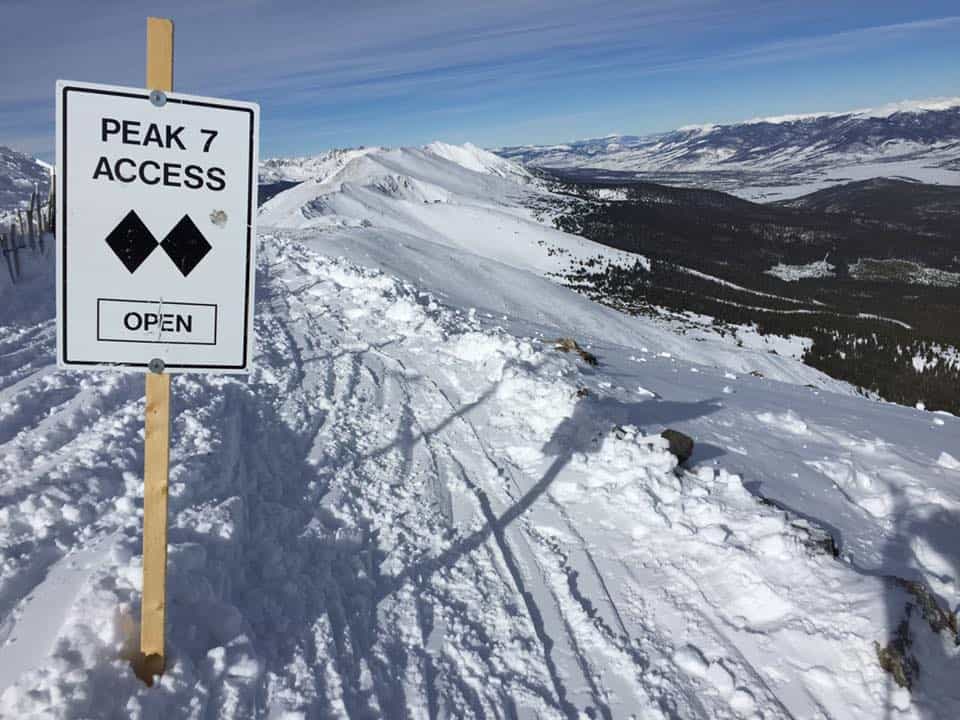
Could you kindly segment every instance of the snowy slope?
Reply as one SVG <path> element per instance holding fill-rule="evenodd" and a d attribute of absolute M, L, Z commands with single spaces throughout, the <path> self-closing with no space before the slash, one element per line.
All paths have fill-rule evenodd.
<path fill-rule="evenodd" d="M 152 690 L 135 680 L 125 660 L 139 610 L 143 384 L 138 374 L 64 372 L 54 368 L 52 268 L 33 268 L 16 310 L 0 312 L 0 710 L 3 717 L 274 718 L 341 717 L 940 718 L 958 715 L 956 634 L 937 624 L 930 597 L 952 610 L 960 600 L 956 522 L 960 513 L 960 420 L 867 400 L 789 358 L 678 336 L 666 328 L 592 304 L 550 281 L 546 246 L 495 242 L 496 218 L 524 218 L 514 199 L 529 187 L 419 151 L 372 152 L 335 176 L 281 193 L 265 207 L 257 279 L 257 370 L 248 378 L 176 375 L 171 460 L 168 672 Z M 877 652 L 897 637 L 906 637 L 919 668 L 909 692 L 880 667 Z M 698 442 L 688 469 L 680 469 L 658 434 L 665 426 L 684 430 Z M 572 336 L 600 358 L 596 368 L 554 348 L 560 336 Z M 301 210 L 320 196 L 332 211 L 322 223 Z M 374 178 L 409 177 L 376 191 Z M 448 194 L 440 203 L 422 202 L 425 191 Z M 552 242 L 577 250 L 576 238 L 554 237 Z M 826 532 L 841 546 L 833 558 Z"/>
<path fill-rule="evenodd" d="M 491 174 L 525 183 L 532 182 L 533 178 L 528 171 L 515 163 L 505 160 L 494 154 L 468 143 L 461 146 L 438 142 L 431 143 L 424 148 L 427 152 L 455 163 L 467 169 L 482 173 Z"/>
<path fill-rule="evenodd" d="M 658 178 L 670 183 L 711 187 L 752 199 L 795 197 L 834 184 L 877 177 L 906 177 L 928 183 L 960 184 L 960 98 L 898 103 L 878 109 L 759 118 L 736 124 L 691 126 L 652 136 L 609 136 L 557 146 L 516 146 L 497 149 L 499 155 L 533 166 L 565 170 L 590 169 L 642 174 L 646 179 Z"/>

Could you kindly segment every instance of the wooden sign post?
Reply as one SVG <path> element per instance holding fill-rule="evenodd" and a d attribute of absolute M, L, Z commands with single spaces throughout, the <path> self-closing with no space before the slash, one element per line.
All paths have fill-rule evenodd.
<path fill-rule="evenodd" d="M 57 366 L 81 371 L 126 369 L 146 372 L 145 385 L 143 572 L 139 651 L 127 646 L 136 675 L 149 685 L 168 667 L 165 643 L 171 373 L 184 372 L 247 374 L 252 367 L 256 252 L 256 201 L 260 107 L 256 103 L 173 93 L 173 22 L 165 18 L 147 18 L 146 89 L 62 80 L 56 86 L 57 118 Z"/>
<path fill-rule="evenodd" d="M 170 376 L 164 372 L 162 363 L 152 364 L 146 378 L 144 480 L 143 576 L 140 646 L 144 665 L 144 680 L 151 684 L 153 675 L 162 674 L 165 668 L 165 618 L 167 547 L 170 404 Z M 150 90 L 173 91 L 173 22 L 169 19 L 149 17 L 147 23 L 146 87 Z"/>

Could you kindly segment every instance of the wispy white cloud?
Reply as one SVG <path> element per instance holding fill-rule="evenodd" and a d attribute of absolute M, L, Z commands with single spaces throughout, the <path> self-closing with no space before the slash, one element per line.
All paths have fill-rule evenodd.
<path fill-rule="evenodd" d="M 929 31 L 955 31 L 960 28 L 960 16 L 948 16 L 932 19 L 876 26 L 867 26 L 850 30 L 762 43 L 737 51 L 700 59 L 700 62 L 725 62 L 731 66 L 750 63 L 764 63 L 803 59 L 830 53 L 853 52 L 863 48 Z"/>
<path fill-rule="evenodd" d="M 176 84 L 183 91 L 256 99 L 270 106 L 264 130 L 309 127 L 313 114 L 334 113 L 338 119 L 386 111 L 421 114 L 429 109 L 448 114 L 510 96 L 520 103 L 547 84 L 564 85 L 573 102 L 579 87 L 593 90 L 606 84 L 612 92 L 644 77 L 708 68 L 735 67 L 791 62 L 829 53 L 852 53 L 893 40 L 958 29 L 960 16 L 852 28 L 839 22 L 832 3 L 803 11 L 825 20 L 814 25 L 845 28 L 803 35 L 789 26 L 797 4 L 783 0 L 657 0 L 642 2 L 570 0 L 531 0 L 460 3 L 438 0 L 397 3 L 389 0 L 269 2 L 262 0 L 169 0 L 162 10 L 176 20 Z M 34 0 L 6 0 L 0 12 L 6 27 L 23 28 L 0 41 L 0 142 L 24 145 L 52 123 L 53 82 L 59 77 L 139 86 L 143 76 L 143 23 L 151 5 L 138 1 L 58 2 L 56 23 L 43 22 L 53 10 Z M 853 0 L 838 0 L 849 9 L 862 6 Z"/>

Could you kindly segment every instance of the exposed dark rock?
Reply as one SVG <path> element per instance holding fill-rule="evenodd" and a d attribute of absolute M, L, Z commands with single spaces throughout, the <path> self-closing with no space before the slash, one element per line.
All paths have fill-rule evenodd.
<path fill-rule="evenodd" d="M 917 605 L 920 609 L 923 619 L 927 621 L 932 631 L 936 633 L 947 631 L 955 645 L 960 645 L 960 635 L 958 635 L 957 615 L 942 608 L 928 587 L 922 583 L 915 581 L 909 581 L 894 577 L 895 582 L 905 588 L 907 592 L 914 596 Z"/>
<path fill-rule="evenodd" d="M 598 360 L 596 356 L 583 348 L 572 338 L 560 338 L 554 341 L 554 347 L 563 352 L 574 352 L 578 354 L 584 362 L 592 366 L 598 366 Z"/>
<path fill-rule="evenodd" d="M 832 534 L 826 530 L 805 519 L 791 519 L 791 527 L 799 532 L 803 546 L 814 553 L 821 554 L 827 554 L 835 558 L 839 558 L 840 552 Z"/>
<path fill-rule="evenodd" d="M 911 689 L 914 681 L 919 673 L 919 666 L 918 662 L 911 652 L 912 642 L 909 627 L 909 614 L 912 606 L 908 604 L 907 609 L 908 616 L 898 625 L 893 639 L 883 648 L 875 640 L 874 645 L 880 666 L 893 677 L 894 681 L 901 687 Z"/>
<path fill-rule="evenodd" d="M 691 457 L 695 443 L 691 437 L 681 432 L 671 429 L 666 429 L 660 435 L 669 441 L 669 451 L 677 457 L 679 464 L 683 464 Z"/>
<path fill-rule="evenodd" d="M 960 645 L 956 615 L 941 606 L 929 588 L 922 582 L 905 580 L 894 576 L 886 576 L 886 579 L 903 588 L 912 598 L 906 603 L 903 618 L 897 627 L 892 638 L 885 647 L 875 641 L 874 646 L 880 666 L 893 677 L 894 681 L 901 687 L 911 690 L 921 670 L 919 662 L 911 650 L 918 633 L 926 633 L 926 626 L 937 636 L 944 634 L 956 645 Z M 915 610 L 919 610 L 919 621 L 915 612 Z"/>

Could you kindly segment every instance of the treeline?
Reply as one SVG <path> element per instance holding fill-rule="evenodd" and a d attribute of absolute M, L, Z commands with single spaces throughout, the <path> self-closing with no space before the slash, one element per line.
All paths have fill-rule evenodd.
<path fill-rule="evenodd" d="M 954 323 L 951 331 L 930 336 L 892 322 L 848 314 L 832 306 L 798 303 L 757 295 L 691 275 L 669 260 L 653 258 L 648 271 L 639 261 L 630 266 L 605 266 L 589 261 L 571 269 L 566 278 L 569 285 L 596 300 L 633 314 L 653 314 L 656 307 L 678 312 L 689 311 L 713 317 L 718 325 L 754 326 L 760 334 L 791 335 L 809 338 L 813 343 L 804 356 L 804 362 L 832 376 L 878 394 L 888 400 L 910 405 L 922 402 L 930 409 L 941 409 L 960 414 L 960 369 L 955 348 L 960 348 L 960 324 Z M 919 371 L 914 363 L 915 356 L 922 359 Z"/>
<path fill-rule="evenodd" d="M 936 339 L 923 337 L 908 337 L 906 332 L 872 332 L 868 336 L 819 329 L 813 334 L 814 344 L 805 355 L 804 361 L 831 376 L 846 380 L 860 387 L 873 391 L 888 400 L 909 405 L 921 402 L 930 410 L 945 410 L 960 415 L 960 367 L 951 361 L 951 351 L 935 350 L 940 344 Z M 914 358 L 923 358 L 920 370 L 914 364 Z"/>
<path fill-rule="evenodd" d="M 821 260 L 828 255 L 833 263 L 844 267 L 862 257 L 906 259 L 946 270 L 960 270 L 960 217 L 946 223 L 942 218 L 925 219 L 903 210 L 900 223 L 891 223 L 889 219 L 873 220 L 854 213 L 828 213 L 818 208 L 791 207 L 756 204 L 716 191 L 669 187 L 646 183 L 628 186 L 628 201 L 596 201 L 589 198 L 589 190 L 609 186 L 563 184 L 562 214 L 553 221 L 558 229 L 578 234 L 618 249 L 664 257 L 710 272 L 720 268 L 749 275 L 766 270 L 778 263 L 801 264 Z"/>
<path fill-rule="evenodd" d="M 776 205 L 755 204 L 720 192 L 664 186 L 647 182 L 619 183 L 567 181 L 555 185 L 558 193 L 552 205 L 536 208 L 539 215 L 552 218 L 556 227 L 606 245 L 648 257 L 651 266 L 610 267 L 590 260 L 571 267 L 565 281 L 585 294 L 627 312 L 648 313 L 658 307 L 677 312 L 690 311 L 715 318 L 718 332 L 727 332 L 726 325 L 755 326 L 761 334 L 797 335 L 813 341 L 803 361 L 829 374 L 903 404 L 925 403 L 928 408 L 960 413 L 960 365 L 952 348 L 960 348 L 960 288 L 909 284 L 915 267 L 891 262 L 883 266 L 884 275 L 867 281 L 850 278 L 849 266 L 862 258 L 906 260 L 949 271 L 960 271 L 960 215 L 951 211 L 960 200 L 923 186 L 892 189 L 883 183 L 863 183 Z M 826 259 L 834 266 L 834 276 L 789 282 L 765 272 L 777 264 L 802 265 Z M 590 192 L 602 188 L 626 190 L 627 200 L 597 200 Z M 686 272 L 687 267 L 756 292 L 747 292 Z"/>

